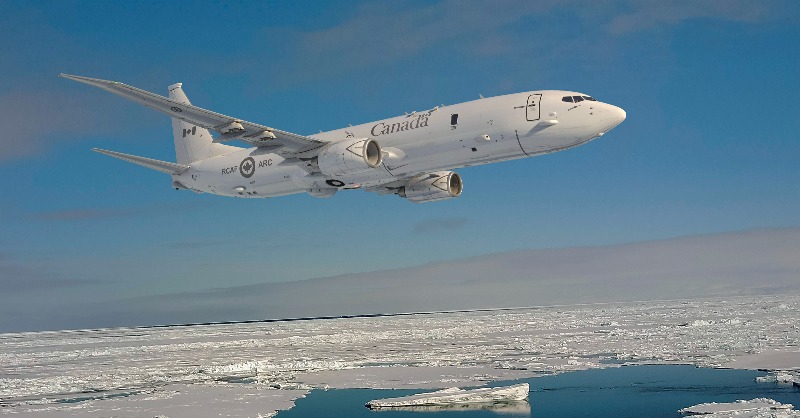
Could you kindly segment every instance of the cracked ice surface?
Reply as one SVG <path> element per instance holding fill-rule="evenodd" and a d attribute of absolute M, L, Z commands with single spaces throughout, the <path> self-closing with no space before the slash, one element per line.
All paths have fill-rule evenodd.
<path fill-rule="evenodd" d="M 424 315 L 156 328 L 133 328 L 0 334 L 0 403 L 5 411 L 33 411 L 37 405 L 55 409 L 54 400 L 86 398 L 96 407 L 112 403 L 103 394 L 118 394 L 115 400 L 167 394 L 167 387 L 180 387 L 183 394 L 195 387 L 239 385 L 245 393 L 254 387 L 272 393 L 281 388 L 295 398 L 314 387 L 439 388 L 598 367 L 611 367 L 624 363 L 682 363 L 710 367 L 766 368 L 786 371 L 800 364 L 800 330 L 795 317 L 800 308 L 800 296 L 747 297 L 723 299 L 559 306 L 487 312 L 470 312 Z"/>

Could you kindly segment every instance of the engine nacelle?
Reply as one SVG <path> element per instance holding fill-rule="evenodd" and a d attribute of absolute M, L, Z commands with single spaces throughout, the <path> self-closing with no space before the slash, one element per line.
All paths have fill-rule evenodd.
<path fill-rule="evenodd" d="M 422 175 L 415 177 L 410 180 L 399 190 L 398 195 L 416 203 L 420 203 L 436 201 L 454 198 L 460 196 L 463 190 L 463 184 L 460 175 L 454 172 L 448 171 L 441 171 Z"/>
<path fill-rule="evenodd" d="M 321 150 L 318 155 L 317 163 L 322 174 L 329 176 L 344 176 L 362 173 L 378 167 L 382 162 L 383 157 L 381 148 L 375 140 L 366 138 L 350 139 L 331 143 L 324 146 Z"/>

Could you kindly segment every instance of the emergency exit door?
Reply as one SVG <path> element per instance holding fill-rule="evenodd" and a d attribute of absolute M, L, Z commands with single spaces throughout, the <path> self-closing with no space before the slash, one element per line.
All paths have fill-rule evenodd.
<path fill-rule="evenodd" d="M 538 121 L 540 118 L 540 108 L 541 94 L 533 94 L 528 97 L 526 109 L 526 116 L 528 121 Z"/>

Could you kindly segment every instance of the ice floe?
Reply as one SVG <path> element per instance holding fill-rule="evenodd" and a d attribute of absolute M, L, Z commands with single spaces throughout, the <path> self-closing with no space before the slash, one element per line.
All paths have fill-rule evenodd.
<path fill-rule="evenodd" d="M 730 417 L 743 418 L 789 418 L 800 417 L 800 411 L 793 410 L 793 404 L 783 404 L 772 399 L 764 398 L 757 398 L 749 400 L 738 400 L 734 402 L 726 403 L 705 403 L 696 405 L 681 409 L 678 412 L 685 415 L 700 415 L 710 418 L 726 418 Z"/>
<path fill-rule="evenodd" d="M 793 373 L 781 371 L 772 372 L 766 376 L 761 376 L 754 379 L 759 383 L 769 383 L 776 382 L 781 384 L 800 385 L 800 375 Z"/>
<path fill-rule="evenodd" d="M 775 346 L 763 349 L 753 353 L 748 353 L 733 359 L 728 363 L 724 365 L 725 367 L 745 369 L 761 369 L 787 372 L 800 374 L 800 350 L 797 343 L 790 338 L 785 345 L 788 347 L 794 347 L 794 349 L 780 348 Z M 798 325 L 794 324 L 786 324 L 786 328 L 781 332 L 787 335 L 791 335 L 797 333 Z M 764 338 L 779 338 L 780 334 L 775 335 L 764 335 Z"/>
<path fill-rule="evenodd" d="M 446 406 L 453 405 L 507 403 L 523 401 L 528 398 L 530 386 L 526 383 L 508 386 L 472 389 L 465 390 L 455 387 L 433 392 L 423 393 L 401 397 L 372 400 L 367 402 L 365 406 L 371 409 L 421 406 Z"/>

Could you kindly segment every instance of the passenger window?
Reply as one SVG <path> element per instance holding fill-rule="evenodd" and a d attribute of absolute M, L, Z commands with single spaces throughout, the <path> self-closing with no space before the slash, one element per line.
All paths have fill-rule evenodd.
<path fill-rule="evenodd" d="M 563 98 L 562 96 L 562 101 L 567 102 L 573 102 L 573 100 L 571 96 L 564 96 Z"/>
<path fill-rule="evenodd" d="M 583 98 L 580 96 L 573 96 L 574 102 L 579 102 L 583 101 Z"/>
<path fill-rule="evenodd" d="M 451 114 L 451 125 L 456 126 L 458 122 L 458 114 Z"/>

